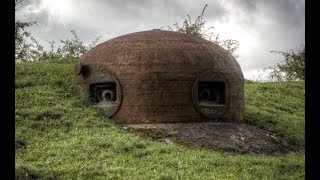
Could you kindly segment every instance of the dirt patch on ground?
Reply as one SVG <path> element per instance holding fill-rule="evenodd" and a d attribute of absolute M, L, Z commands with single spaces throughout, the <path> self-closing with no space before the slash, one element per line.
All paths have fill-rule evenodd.
<path fill-rule="evenodd" d="M 185 123 L 163 124 L 149 124 L 129 125 L 125 126 L 150 137 L 153 139 L 164 141 L 169 144 L 174 143 L 178 143 L 194 147 L 194 146 L 198 147 L 207 148 L 216 151 L 231 153 L 248 154 L 255 154 L 278 155 L 286 154 L 293 151 L 297 151 L 301 149 L 296 144 L 291 141 L 278 137 L 271 133 L 253 126 L 246 124 L 208 122 L 204 123 Z"/>

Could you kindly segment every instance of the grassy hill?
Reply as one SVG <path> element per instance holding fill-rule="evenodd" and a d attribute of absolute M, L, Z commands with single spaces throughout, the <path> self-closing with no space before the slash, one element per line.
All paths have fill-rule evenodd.
<path fill-rule="evenodd" d="M 16 113 L 16 179 L 48 179 L 52 178 L 65 179 L 73 178 L 90 179 L 97 178 L 106 179 L 304 179 L 304 151 L 297 152 L 282 156 L 260 156 L 238 155 L 227 155 L 220 153 L 213 153 L 205 149 L 189 148 L 176 144 L 168 144 L 140 138 L 137 134 L 129 132 L 111 121 L 105 119 L 99 111 L 89 105 L 87 101 L 74 92 L 71 79 L 75 60 L 64 59 L 38 62 L 16 63 L 15 103 Z M 253 83 L 248 81 L 245 85 L 245 101 L 246 105 L 245 116 L 249 123 L 275 133 L 289 139 L 304 147 L 304 82 Z"/>

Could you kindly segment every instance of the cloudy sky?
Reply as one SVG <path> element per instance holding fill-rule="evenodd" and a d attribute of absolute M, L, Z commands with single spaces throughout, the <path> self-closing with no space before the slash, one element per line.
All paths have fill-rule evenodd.
<path fill-rule="evenodd" d="M 220 39 L 231 39 L 238 40 L 240 46 L 236 53 L 239 55 L 238 61 L 244 73 L 245 78 L 251 79 L 255 79 L 262 74 L 262 69 L 275 64 L 281 59 L 281 56 L 268 52 L 271 50 L 286 50 L 295 48 L 300 44 L 305 42 L 305 0 L 193 0 L 24 0 L 23 4 L 17 7 L 16 15 L 16 19 L 27 21 L 37 21 L 38 24 L 28 29 L 39 42 L 43 45 L 49 47 L 48 41 L 57 41 L 71 37 L 70 30 L 75 30 L 81 39 L 88 44 L 94 40 L 97 36 L 102 36 L 99 43 L 124 34 L 138 31 L 149 30 L 156 28 L 166 27 L 175 23 L 181 24 L 188 14 L 195 19 L 201 12 L 206 3 L 208 5 L 204 18 L 208 27 L 214 26 L 214 32 L 220 35 Z"/>

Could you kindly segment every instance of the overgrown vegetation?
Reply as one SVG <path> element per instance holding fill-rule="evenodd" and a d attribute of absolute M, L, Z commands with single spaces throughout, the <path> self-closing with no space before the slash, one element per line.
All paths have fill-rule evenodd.
<path fill-rule="evenodd" d="M 272 70 L 270 74 L 270 78 L 278 81 L 287 80 L 304 80 L 305 78 L 305 46 L 306 45 L 302 44 L 300 46 L 295 49 L 291 49 L 287 51 L 271 51 L 272 53 L 276 53 L 282 55 L 283 59 L 278 63 L 274 66 L 270 67 L 271 71 Z"/>
<path fill-rule="evenodd" d="M 71 39 L 67 38 L 66 40 L 60 40 L 61 46 L 56 46 L 54 41 L 49 42 L 51 49 L 48 51 L 44 50 L 44 47 L 37 42 L 31 35 L 30 33 L 24 30 L 24 28 L 34 24 L 34 23 L 30 24 L 24 23 L 18 21 L 16 24 L 16 31 L 18 31 L 16 39 L 16 62 L 22 62 L 33 61 L 46 60 L 54 58 L 56 59 L 71 58 L 79 59 L 88 51 L 94 47 L 101 37 L 99 36 L 92 42 L 88 45 L 85 45 L 84 43 L 78 36 L 74 30 L 70 31 L 73 37 Z M 32 41 L 28 43 L 27 37 Z"/>
<path fill-rule="evenodd" d="M 89 179 L 211 179 L 304 179 L 304 152 L 293 153 L 285 156 L 263 156 L 229 155 L 196 148 L 190 149 L 181 145 L 161 143 L 142 138 L 107 119 L 96 109 L 90 106 L 86 99 L 77 95 L 74 91 L 71 81 L 74 64 L 82 55 L 95 46 L 100 37 L 96 38 L 91 44 L 85 45 L 75 32 L 71 31 L 73 38 L 60 41 L 63 46 L 56 46 L 55 41 L 50 41 L 51 50 L 47 51 L 25 29 L 37 23 L 16 21 L 15 35 L 16 51 L 16 62 L 22 62 L 16 64 L 15 101 L 16 136 L 15 140 L 16 150 L 16 179 L 70 179 L 74 178 Z M 246 107 L 245 112 L 245 118 L 251 124 L 265 129 L 295 142 L 303 147 L 304 143 L 304 81 L 292 82 L 257 83 L 250 81 L 246 81 L 245 88 Z M 189 15 L 180 27 L 177 23 L 169 29 L 205 38 L 224 47 L 234 55 L 239 43 L 234 40 L 220 40 L 218 35 L 212 32 L 213 27 L 205 29 L 205 22 L 203 18 L 207 4 L 198 18 L 194 22 Z M 289 59 L 297 54 L 278 52 Z M 16 6 L 24 0 L 16 0 Z M 283 71 L 287 69 L 277 67 Z"/>
<path fill-rule="evenodd" d="M 235 52 L 239 47 L 239 43 L 237 40 L 229 39 L 224 40 L 220 40 L 219 35 L 220 34 L 217 34 L 213 31 L 214 27 L 206 27 L 206 21 L 204 21 L 204 14 L 206 9 L 208 5 L 206 4 L 203 9 L 200 15 L 193 21 L 189 14 L 187 17 L 180 26 L 178 23 L 175 23 L 172 28 L 172 26 L 167 26 L 168 30 L 176 31 L 179 32 L 192 35 L 198 37 L 206 39 L 215 43 L 223 47 L 228 51 L 235 57 L 240 57 Z"/>
<path fill-rule="evenodd" d="M 71 80 L 75 59 L 50 59 L 42 61 L 21 63 L 16 64 L 15 100 L 16 118 L 16 179 L 98 179 L 233 179 L 304 179 L 304 152 L 298 152 L 283 156 L 264 156 L 228 155 L 197 148 L 190 149 L 180 145 L 157 142 L 141 138 L 137 135 L 124 129 L 111 121 L 104 118 L 98 110 L 90 106 L 86 100 L 74 92 Z M 263 128 L 300 143 L 302 147 L 304 143 L 304 82 L 291 82 L 257 83 L 247 81 L 245 87 L 245 101 L 246 105 L 245 118 L 252 124 Z"/>

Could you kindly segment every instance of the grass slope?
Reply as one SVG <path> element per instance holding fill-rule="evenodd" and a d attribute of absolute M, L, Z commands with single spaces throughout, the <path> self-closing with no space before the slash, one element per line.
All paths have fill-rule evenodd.
<path fill-rule="evenodd" d="M 305 93 L 304 82 L 300 81 L 301 82 L 279 82 L 257 83 L 245 83 L 245 118 L 248 122 L 248 123 L 264 129 L 266 129 L 279 135 L 290 139 L 300 145 L 304 147 L 304 139 L 305 135 L 304 131 L 305 127 Z"/>
<path fill-rule="evenodd" d="M 285 156 L 259 156 L 237 155 L 225 155 L 221 153 L 213 153 L 203 149 L 192 149 L 176 144 L 172 145 L 140 138 L 135 134 L 127 131 L 110 121 L 105 119 L 98 110 L 89 106 L 87 101 L 76 94 L 73 90 L 71 80 L 75 60 L 53 60 L 49 61 L 21 63 L 16 64 L 15 102 L 16 110 L 16 179 L 67 179 L 71 178 L 92 179 L 304 179 L 304 152 L 293 153 Z M 288 83 L 245 83 L 246 103 L 245 117 L 250 123 L 291 139 L 304 145 L 304 84 L 300 82 L 292 82 Z"/>

